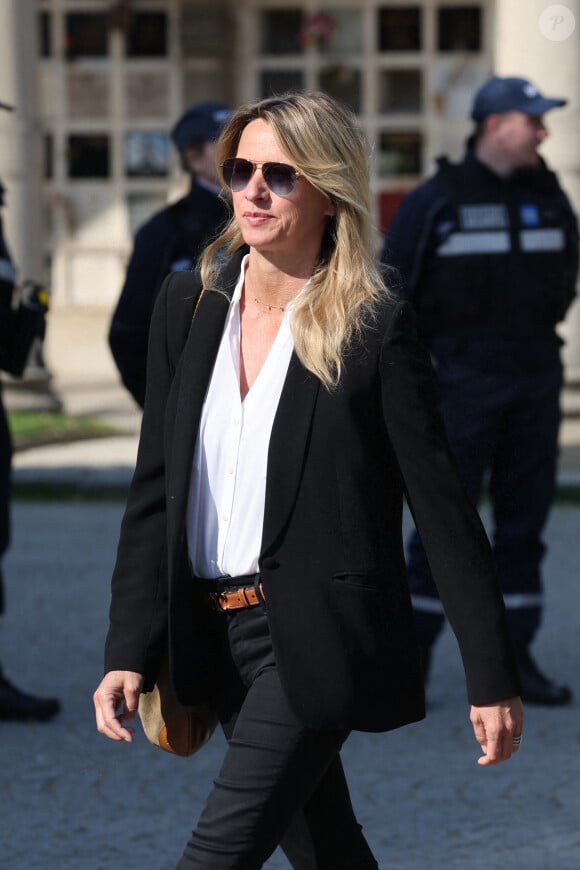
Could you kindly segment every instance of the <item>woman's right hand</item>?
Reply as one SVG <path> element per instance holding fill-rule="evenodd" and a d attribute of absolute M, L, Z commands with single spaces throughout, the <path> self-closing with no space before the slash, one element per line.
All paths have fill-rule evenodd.
<path fill-rule="evenodd" d="M 93 695 L 93 699 L 95 707 L 97 730 L 111 739 L 119 741 L 133 742 L 134 728 L 126 727 L 123 723 L 132 721 L 137 713 L 138 701 L 143 685 L 143 675 L 130 671 L 111 671 L 106 674 Z"/>

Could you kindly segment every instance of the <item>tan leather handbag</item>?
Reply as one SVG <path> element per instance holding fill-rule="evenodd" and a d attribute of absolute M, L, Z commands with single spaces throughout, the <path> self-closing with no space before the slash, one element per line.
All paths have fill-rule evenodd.
<path fill-rule="evenodd" d="M 155 686 L 151 692 L 140 694 L 138 712 L 147 739 L 153 744 L 170 753 L 185 757 L 192 755 L 204 746 L 210 739 L 217 725 L 218 717 L 208 704 L 201 704 L 191 707 L 183 707 L 175 696 L 169 674 L 168 661 L 166 657 L 162 663 Z"/>

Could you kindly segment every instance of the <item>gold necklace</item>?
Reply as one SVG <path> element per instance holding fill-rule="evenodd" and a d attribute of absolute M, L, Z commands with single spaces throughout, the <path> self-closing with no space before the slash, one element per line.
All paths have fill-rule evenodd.
<path fill-rule="evenodd" d="M 282 312 L 285 312 L 285 307 L 274 305 L 269 304 L 259 300 L 256 296 L 252 296 L 254 302 L 261 306 L 265 307 L 269 310 L 278 310 Z"/>

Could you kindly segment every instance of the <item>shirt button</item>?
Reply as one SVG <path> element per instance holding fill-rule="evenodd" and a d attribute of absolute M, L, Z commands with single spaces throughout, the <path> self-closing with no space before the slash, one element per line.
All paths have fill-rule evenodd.
<path fill-rule="evenodd" d="M 224 523 L 227 523 L 229 519 L 229 517 L 226 513 L 222 514 L 221 518 Z"/>

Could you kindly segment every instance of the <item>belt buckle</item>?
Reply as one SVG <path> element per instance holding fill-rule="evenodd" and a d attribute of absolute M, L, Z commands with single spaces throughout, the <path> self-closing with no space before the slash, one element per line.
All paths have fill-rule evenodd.
<path fill-rule="evenodd" d="M 212 603 L 212 609 L 216 612 L 220 613 L 224 613 L 228 611 L 227 602 L 227 598 L 225 593 L 221 592 L 208 591 L 207 594 L 209 598 Z"/>

